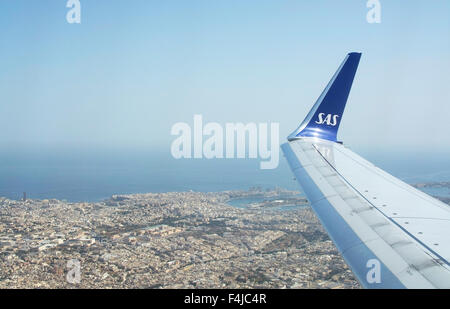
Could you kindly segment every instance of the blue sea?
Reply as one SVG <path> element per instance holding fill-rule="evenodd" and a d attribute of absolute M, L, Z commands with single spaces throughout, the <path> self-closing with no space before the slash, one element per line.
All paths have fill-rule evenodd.
<path fill-rule="evenodd" d="M 70 151 L 47 151 L 0 153 L 0 196 L 16 199 L 21 199 L 25 191 L 28 198 L 36 199 L 53 198 L 70 201 L 98 201 L 109 198 L 114 194 L 124 194 L 154 192 L 183 191 L 191 190 L 204 192 L 230 190 L 245 190 L 254 186 L 265 188 L 279 187 L 292 190 L 300 190 L 280 152 L 280 166 L 273 170 L 260 170 L 258 159 L 173 159 L 169 153 L 158 151 Z M 447 156 L 405 155 L 368 154 L 362 154 L 370 161 L 394 175 L 409 183 L 441 181 L 450 181 L 450 160 Z M 450 196 L 449 188 L 440 189 L 430 188 L 425 190 L 434 195 Z"/>

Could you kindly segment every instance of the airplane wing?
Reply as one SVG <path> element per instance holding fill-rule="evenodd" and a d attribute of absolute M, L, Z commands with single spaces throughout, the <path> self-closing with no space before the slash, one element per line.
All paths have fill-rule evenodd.
<path fill-rule="evenodd" d="M 282 149 L 291 169 L 302 188 L 315 212 L 331 238 L 362 286 L 366 288 L 450 288 L 450 207 L 445 204 L 414 188 L 375 166 L 347 148 L 335 138 L 361 55 L 360 53 L 349 53 L 340 67 L 301 125 L 288 138 L 288 142 L 282 145 Z"/>

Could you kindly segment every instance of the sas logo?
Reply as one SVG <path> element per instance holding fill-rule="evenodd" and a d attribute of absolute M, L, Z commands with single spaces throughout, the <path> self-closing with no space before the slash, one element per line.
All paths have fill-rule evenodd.
<path fill-rule="evenodd" d="M 336 115 L 321 113 L 319 113 L 318 116 L 318 121 L 315 121 L 315 123 L 320 124 L 325 124 L 331 126 L 336 126 L 337 124 L 337 119 L 339 116 L 340 115 Z"/>

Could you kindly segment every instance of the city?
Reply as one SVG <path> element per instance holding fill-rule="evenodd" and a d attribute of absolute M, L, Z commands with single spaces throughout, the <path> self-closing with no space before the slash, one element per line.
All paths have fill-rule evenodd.
<path fill-rule="evenodd" d="M 95 203 L 70 203 L 52 199 L 19 201 L 0 198 L 0 288 L 360 288 L 358 283 L 304 199 L 298 193 L 279 189 L 265 190 L 255 188 L 248 191 L 232 191 L 213 193 L 185 192 L 175 193 L 155 193 L 113 196 L 107 200 Z M 233 207 L 226 203 L 231 200 L 258 196 L 264 198 L 260 204 L 244 208 Z M 71 269 L 68 261 L 78 261 L 80 266 L 80 280 L 75 283 L 67 276 Z M 295 203 L 291 210 L 282 211 L 272 206 L 282 203 Z"/>

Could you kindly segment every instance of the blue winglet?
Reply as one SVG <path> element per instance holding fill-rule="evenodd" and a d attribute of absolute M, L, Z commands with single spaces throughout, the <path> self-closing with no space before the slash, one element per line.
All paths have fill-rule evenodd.
<path fill-rule="evenodd" d="M 288 136 L 289 141 L 304 137 L 314 137 L 337 142 L 337 133 L 354 78 L 361 57 L 361 53 L 349 53 L 315 104 L 301 124 L 293 133 Z"/>

